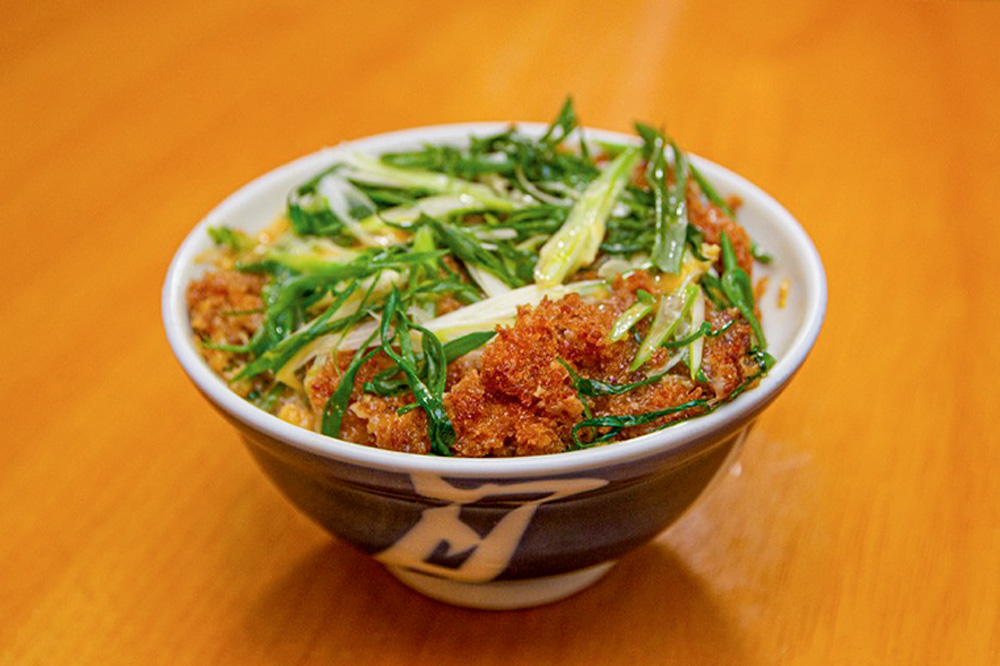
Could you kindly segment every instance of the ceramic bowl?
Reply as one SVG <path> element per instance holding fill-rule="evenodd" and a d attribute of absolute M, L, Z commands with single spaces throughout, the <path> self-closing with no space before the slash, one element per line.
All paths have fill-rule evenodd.
<path fill-rule="evenodd" d="M 706 160 L 691 158 L 722 195 L 739 195 L 744 202 L 738 217 L 754 238 L 773 255 L 774 261 L 754 274 L 770 276 L 771 291 L 761 300 L 765 330 L 776 364 L 759 386 L 710 414 L 642 437 L 596 448 L 553 455 L 504 459 L 442 458 L 382 450 L 331 438 L 288 424 L 240 398 L 204 363 L 195 346 L 186 311 L 185 289 L 203 269 L 194 259 L 212 244 L 205 227 L 223 224 L 253 231 L 269 224 L 283 212 L 288 192 L 331 163 L 342 150 L 379 152 L 416 148 L 426 142 L 464 142 L 471 135 L 493 134 L 506 126 L 493 122 L 414 129 L 366 138 L 303 157 L 258 178 L 228 197 L 192 230 L 172 260 L 162 293 L 162 313 L 169 343 L 187 374 L 207 400 L 237 428 L 254 459 L 290 502 L 331 533 L 377 559 L 405 584 L 433 598 L 460 605 L 494 609 L 527 607 L 561 599 L 596 581 L 623 555 L 656 537 L 695 502 L 712 480 L 738 452 L 755 418 L 783 391 L 805 359 L 819 332 L 826 304 L 825 276 L 818 254 L 803 229 L 774 199 L 740 176 Z M 776 306 L 775 287 L 786 278 L 790 287 L 785 307 Z M 589 130 L 588 138 L 622 142 L 632 140 L 619 134 Z M 541 126 L 522 124 L 524 131 L 542 131 Z"/>

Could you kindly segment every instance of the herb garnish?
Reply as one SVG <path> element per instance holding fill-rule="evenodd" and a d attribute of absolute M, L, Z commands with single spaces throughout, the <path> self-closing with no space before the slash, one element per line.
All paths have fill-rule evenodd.
<path fill-rule="evenodd" d="M 558 358 L 584 407 L 584 418 L 572 426 L 571 449 L 612 441 L 628 428 L 671 423 L 710 412 L 752 385 L 771 366 L 748 272 L 739 266 L 731 237 L 723 232 L 719 248 L 706 243 L 700 205 L 688 209 L 689 196 L 702 196 L 719 213 L 735 220 L 733 209 L 667 134 L 649 125 L 635 123 L 639 141 L 632 145 L 589 141 L 581 129 L 573 102 L 568 97 L 546 130 L 532 135 L 512 126 L 461 144 L 430 144 L 377 156 L 343 151 L 334 162 L 289 194 L 285 216 L 291 231 L 274 239 L 255 239 L 236 229 L 216 227 L 209 231 L 228 267 L 264 276 L 260 307 L 220 311 L 222 317 L 254 314 L 262 322 L 245 344 L 227 344 L 224 337 L 197 332 L 204 348 L 227 353 L 225 375 L 248 386 L 250 400 L 275 413 L 290 398 L 313 405 L 312 380 L 317 373 L 334 373 L 336 387 L 314 415 L 318 431 L 340 437 L 345 413 L 359 392 L 392 401 L 397 414 L 423 409 L 431 454 L 454 455 L 457 433 L 445 406 L 448 365 L 489 343 L 498 327 L 514 324 L 518 308 L 575 293 L 592 300 L 608 297 L 614 275 L 648 271 L 652 286 L 637 290 L 636 300 L 615 317 L 606 341 L 634 351 L 627 377 L 638 381 L 618 384 L 607 377 L 582 377 L 570 363 Z M 726 397 L 712 394 L 711 367 L 701 368 L 704 349 L 742 318 L 753 332 L 749 358 L 761 369 Z M 690 401 L 640 414 L 600 414 L 609 398 L 669 380 L 691 386 Z M 361 367 L 380 353 L 390 364 L 359 384 Z M 715 330 L 708 320 L 713 312 L 730 308 L 740 313 Z M 748 250 L 756 261 L 770 258 L 753 242 Z M 339 359 L 351 355 L 342 373 Z M 654 358 L 668 360 L 653 370 Z"/>

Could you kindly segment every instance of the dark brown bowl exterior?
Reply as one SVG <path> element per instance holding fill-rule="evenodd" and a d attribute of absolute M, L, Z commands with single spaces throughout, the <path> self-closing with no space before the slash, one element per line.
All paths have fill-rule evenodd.
<path fill-rule="evenodd" d="M 390 565 L 478 582 L 535 578 L 570 572 L 615 559 L 656 537 L 693 504 L 748 433 L 750 424 L 683 448 L 612 466 L 569 474 L 512 479 L 442 477 L 441 482 L 461 491 L 491 487 L 488 494 L 474 501 L 457 503 L 421 494 L 411 475 L 363 467 L 297 449 L 236 421 L 250 454 L 270 479 L 296 507 L 336 537 Z M 479 548 L 489 547 L 502 521 L 517 511 L 531 511 L 511 553 L 502 547 L 497 555 L 507 561 L 494 563 L 488 576 L 466 568 Z M 453 518 L 480 537 L 470 542 L 451 538 L 454 523 L 420 527 L 425 510 L 447 509 L 453 507 Z M 420 542 L 436 544 L 421 551 L 393 548 L 419 529 L 425 532 L 433 527 L 442 527 L 438 533 L 424 533 Z M 550 501 L 554 489 L 568 484 L 595 488 Z"/>

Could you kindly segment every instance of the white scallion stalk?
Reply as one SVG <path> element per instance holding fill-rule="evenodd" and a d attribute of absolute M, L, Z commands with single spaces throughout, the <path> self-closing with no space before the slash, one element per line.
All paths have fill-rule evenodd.
<path fill-rule="evenodd" d="M 382 247 L 399 242 L 393 235 L 381 235 L 377 236 L 364 229 L 361 224 L 361 218 L 356 218 L 352 213 L 352 209 L 362 209 L 372 213 L 377 210 L 376 206 L 365 193 L 337 174 L 331 173 L 321 179 L 317 185 L 316 192 L 326 201 L 327 205 L 353 236 L 366 246 L 371 247 Z"/>
<path fill-rule="evenodd" d="M 488 270 L 470 263 L 466 263 L 465 267 L 470 276 L 489 298 L 501 296 L 513 290 L 498 277 Z"/>
<path fill-rule="evenodd" d="M 593 263 L 605 234 L 607 220 L 626 185 L 639 155 L 638 149 L 625 149 L 594 181 L 589 184 L 571 210 L 567 219 L 560 228 L 541 249 L 534 273 L 536 283 L 543 287 L 551 287 L 562 283 L 567 277 L 583 267 Z"/>
<path fill-rule="evenodd" d="M 631 369 L 635 370 L 649 360 L 656 348 L 668 340 L 670 335 L 677 331 L 682 320 L 690 316 L 693 309 L 700 304 L 700 322 L 692 326 L 696 328 L 704 318 L 704 298 L 697 284 L 698 279 L 712 267 L 711 260 L 699 260 L 689 251 L 685 249 L 681 270 L 675 275 L 663 274 L 658 277 L 660 289 L 671 289 L 669 294 L 661 299 L 653 323 L 632 364 Z M 702 346 L 699 346 L 697 352 L 699 367 Z"/>
<path fill-rule="evenodd" d="M 630 330 L 647 316 L 653 308 L 653 304 L 640 301 L 637 301 L 618 317 L 613 324 L 612 329 L 609 335 L 609 341 L 614 342 L 624 339 Z"/>
<path fill-rule="evenodd" d="M 688 284 L 665 297 L 661 298 L 653 322 L 630 367 L 630 371 L 635 371 L 649 360 L 662 343 L 666 341 L 686 316 L 698 291 L 698 285 Z"/>
<path fill-rule="evenodd" d="M 547 239 L 547 237 L 543 235 L 534 235 L 515 245 L 516 248 L 521 250 L 534 251 L 538 246 L 543 244 Z"/>
<path fill-rule="evenodd" d="M 482 300 L 426 322 L 423 326 L 435 334 L 443 343 L 473 332 L 490 331 L 499 326 L 514 324 L 519 306 L 535 306 L 544 299 L 557 300 L 571 293 L 576 293 L 585 298 L 599 298 L 607 296 L 607 285 L 603 280 L 577 282 L 546 289 L 533 285 L 517 288 L 499 296 Z M 379 325 L 378 319 L 360 325 L 347 334 L 337 347 L 342 350 L 351 350 L 362 344 Z"/>
<path fill-rule="evenodd" d="M 645 254 L 639 254 L 628 259 L 618 258 L 613 258 L 608 260 L 603 263 L 598 270 L 598 275 L 602 278 L 610 282 L 618 275 L 626 275 L 637 270 L 650 268 L 653 264 Z"/>
<path fill-rule="evenodd" d="M 513 240 L 517 238 L 517 231 L 512 228 L 487 228 L 474 229 L 473 233 L 477 239 L 485 242 L 507 240 Z"/>
<path fill-rule="evenodd" d="M 402 169 L 387 165 L 376 159 L 360 153 L 355 153 L 342 160 L 347 167 L 344 173 L 346 177 L 356 181 L 392 187 L 423 189 L 442 194 L 465 195 L 475 200 L 480 206 L 498 210 L 508 211 L 515 208 L 510 200 L 500 197 L 487 186 L 444 174 L 420 169 Z"/>
<path fill-rule="evenodd" d="M 527 178 L 520 166 L 515 169 L 516 179 L 524 191 L 540 203 L 545 203 L 555 205 L 567 205 L 573 202 L 572 200 L 552 196 L 540 189 Z"/>
<path fill-rule="evenodd" d="M 273 260 L 299 272 L 309 272 L 333 263 L 348 263 L 358 258 L 358 251 L 340 246 L 326 238 L 303 238 L 290 234 L 285 234 L 272 246 L 258 246 L 250 256 L 249 260 Z"/>
<path fill-rule="evenodd" d="M 599 277 L 608 281 L 613 281 L 616 276 L 631 273 L 634 269 L 629 261 L 624 259 L 614 258 L 603 263 L 598 270 Z"/>
<path fill-rule="evenodd" d="M 404 226 L 414 223 L 423 214 L 436 218 L 443 218 L 459 212 L 481 208 L 482 204 L 472 197 L 465 194 L 444 194 L 429 196 L 418 200 L 411 205 L 402 205 L 384 210 L 361 221 L 361 227 L 368 231 L 387 229 L 392 229 L 386 222 Z"/>
<path fill-rule="evenodd" d="M 296 373 L 313 358 L 335 352 L 338 346 L 337 342 L 344 336 L 344 332 L 336 332 L 318 338 L 306 345 L 287 361 L 275 374 L 276 380 L 293 388 L 298 388 L 302 386 L 297 378 Z M 368 278 L 359 282 L 358 287 L 333 314 L 328 317 L 328 321 L 335 321 L 356 313 L 361 302 L 371 287 L 373 278 Z M 400 287 L 405 283 L 406 274 L 391 270 L 385 270 L 380 275 L 369 297 L 369 303 L 383 298 L 392 290 L 393 286 Z M 306 328 L 313 322 L 306 322 L 298 331 Z"/>

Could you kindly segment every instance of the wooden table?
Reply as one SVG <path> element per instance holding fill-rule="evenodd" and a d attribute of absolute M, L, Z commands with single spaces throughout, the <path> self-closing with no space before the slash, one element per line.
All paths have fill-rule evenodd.
<path fill-rule="evenodd" d="M 2 446 L 0 473 L 0 664 L 408 663 L 413 664 L 627 663 L 744 664 L 1000 664 L 1000 414 L 997 278 L 1000 261 L 1000 2 L 791 4 L 781 9 L 708 2 L 583 3 L 566 0 L 400 4 L 185 0 L 176 3 L 8 2 L 0 31 L 0 209 L 4 292 L 0 302 Z M 786 205 L 812 235 L 826 264 L 831 292 L 827 321 L 814 352 L 793 385 L 757 423 L 740 468 L 659 540 L 625 558 L 601 583 L 569 600 L 527 612 L 487 613 L 446 607 L 405 589 L 376 564 L 327 536 L 291 508 L 256 469 L 235 434 L 198 396 L 168 350 L 159 320 L 159 290 L 170 255 L 195 221 L 240 184 L 296 156 L 345 139 L 421 124 L 471 120 L 549 120 L 568 91 L 588 125 L 626 131 L 634 118 L 664 124 L 686 147 L 748 176 Z"/>

